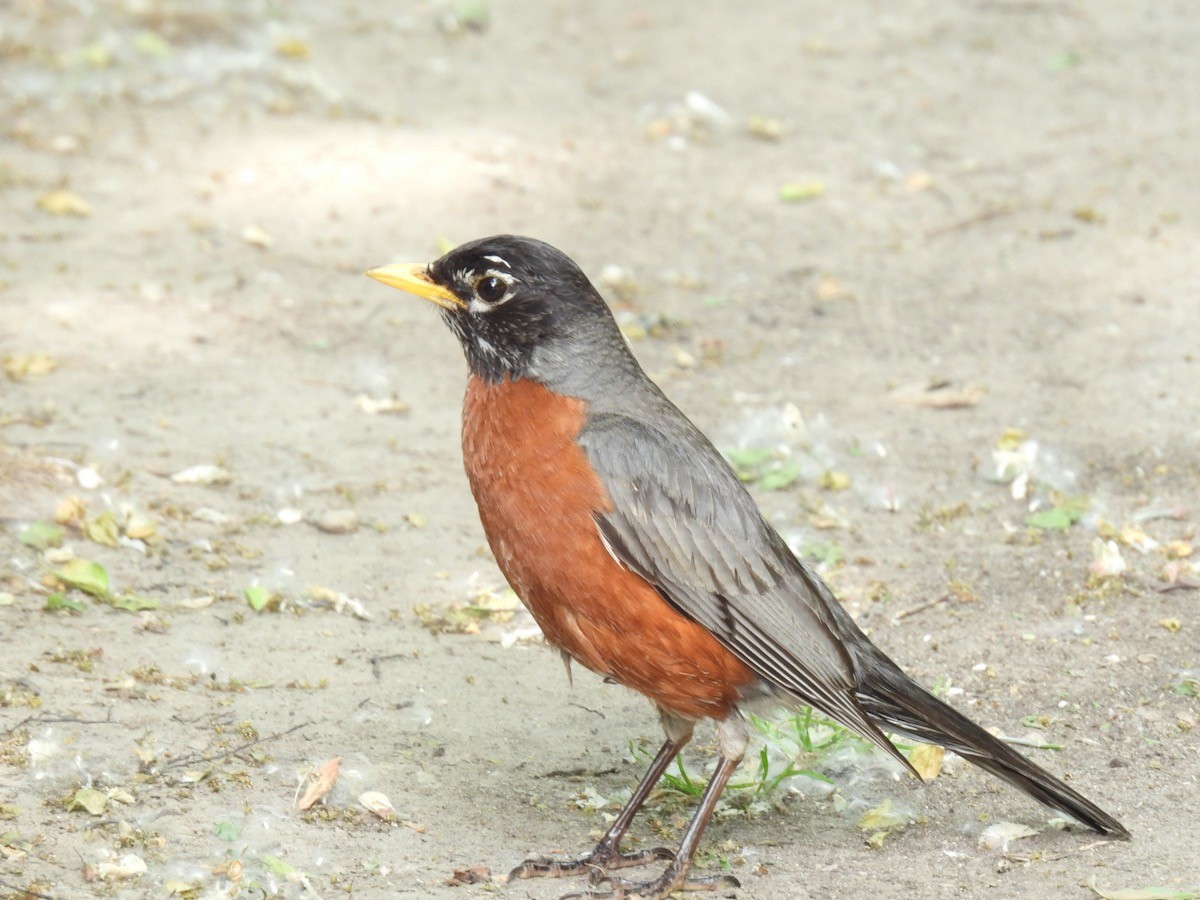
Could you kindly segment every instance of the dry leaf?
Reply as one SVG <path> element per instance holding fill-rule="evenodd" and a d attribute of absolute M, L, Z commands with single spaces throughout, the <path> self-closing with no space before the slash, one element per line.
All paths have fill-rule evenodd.
<path fill-rule="evenodd" d="M 909 754 L 909 761 L 922 779 L 927 782 L 933 780 L 940 774 L 945 752 L 943 747 L 931 744 L 917 744 Z"/>
<path fill-rule="evenodd" d="M 104 792 L 94 788 L 79 788 L 66 804 L 66 810 L 71 811 L 82 809 L 95 816 L 103 815 L 108 802 L 108 797 Z"/>
<path fill-rule="evenodd" d="M 337 778 L 340 765 L 340 757 L 335 757 L 322 764 L 316 771 L 316 776 L 296 805 L 297 810 L 307 810 L 324 797 L 331 791 Z"/>
<path fill-rule="evenodd" d="M 863 815 L 857 823 L 857 827 L 862 830 L 889 829 L 906 824 L 907 820 L 905 816 L 895 811 L 891 799 L 885 799 L 881 804 L 873 808 Z"/>
<path fill-rule="evenodd" d="M 90 216 L 92 211 L 90 204 L 77 194 L 71 191 L 64 189 L 53 191 L 38 198 L 37 205 L 44 211 L 52 215 L 67 215 L 81 217 Z"/>
<path fill-rule="evenodd" d="M 80 498 L 73 495 L 58 502 L 55 511 L 54 518 L 57 523 L 64 525 L 77 525 L 82 519 L 86 512 L 85 502 Z"/>
<path fill-rule="evenodd" d="M 446 884 L 450 886 L 460 886 L 474 884 L 489 883 L 492 879 L 490 869 L 485 866 L 475 866 L 467 868 L 454 870 L 451 877 L 446 880 Z"/>
<path fill-rule="evenodd" d="M 310 56 L 311 50 L 307 42 L 297 38 L 284 38 L 277 43 L 275 47 L 275 52 L 281 57 L 291 59 L 306 59 Z"/>
<path fill-rule="evenodd" d="M 361 794 L 358 799 L 360 805 L 382 820 L 390 822 L 395 820 L 395 810 L 389 798 L 380 791 L 368 791 Z"/>
<path fill-rule="evenodd" d="M 47 354 L 41 353 L 18 355 L 3 357 L 3 367 L 5 375 L 13 380 L 18 381 L 30 376 L 38 376 L 47 374 L 57 369 L 58 363 L 56 359 Z"/>
<path fill-rule="evenodd" d="M 96 874 L 102 879 L 107 881 L 116 880 L 124 880 L 141 876 L 147 873 L 147 864 L 135 854 L 129 853 L 116 862 L 101 862 L 96 867 Z"/>
<path fill-rule="evenodd" d="M 1126 524 L 1122 528 L 1118 537 L 1121 543 L 1144 553 L 1151 551 L 1159 546 L 1159 542 L 1147 534 L 1140 526 L 1133 524 Z"/>

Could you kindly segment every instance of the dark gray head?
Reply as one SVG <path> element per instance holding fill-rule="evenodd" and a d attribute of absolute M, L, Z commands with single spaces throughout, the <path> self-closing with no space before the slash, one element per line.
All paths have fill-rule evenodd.
<path fill-rule="evenodd" d="M 578 266 L 565 254 L 544 242 L 520 236 L 498 235 L 466 243 L 427 265 L 393 265 L 370 270 L 367 274 L 381 282 L 431 300 L 441 308 L 444 320 L 460 340 L 472 371 L 489 381 L 530 378 L 561 389 L 591 372 L 596 377 L 637 366 L 630 354 L 608 307 Z"/>

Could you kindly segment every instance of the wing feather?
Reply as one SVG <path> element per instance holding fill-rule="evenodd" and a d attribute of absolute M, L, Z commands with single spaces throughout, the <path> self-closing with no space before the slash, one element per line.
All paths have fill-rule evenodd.
<path fill-rule="evenodd" d="M 647 580 L 674 608 L 706 627 L 727 648 L 770 685 L 819 710 L 878 744 L 908 764 L 867 716 L 857 700 L 853 662 L 837 631 L 829 603 L 836 603 L 822 582 L 798 560 L 769 524 L 722 457 L 696 429 L 672 408 L 670 415 L 651 423 L 612 413 L 592 417 L 578 437 L 612 502 L 612 509 L 596 517 L 605 544 L 621 563 Z"/>

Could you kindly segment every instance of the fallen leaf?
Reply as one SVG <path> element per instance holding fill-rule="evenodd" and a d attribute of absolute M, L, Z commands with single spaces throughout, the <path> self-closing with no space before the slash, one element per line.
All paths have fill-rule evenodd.
<path fill-rule="evenodd" d="M 389 798 L 381 792 L 375 791 L 367 791 L 359 795 L 358 800 L 360 805 L 382 820 L 390 822 L 395 820 L 395 810 Z"/>
<path fill-rule="evenodd" d="M 1103 900 L 1200 900 L 1200 889 L 1190 890 L 1180 890 L 1172 887 L 1156 886 L 1110 890 L 1099 888 L 1094 880 L 1087 885 Z"/>
<path fill-rule="evenodd" d="M 126 518 L 123 527 L 124 534 L 128 537 L 137 540 L 152 542 L 157 538 L 157 524 L 150 518 L 138 513 L 131 512 Z"/>
<path fill-rule="evenodd" d="M 273 855 L 263 854 L 260 858 L 267 870 L 273 874 L 285 877 L 292 875 L 296 873 L 296 869 L 292 866 L 281 859 Z"/>
<path fill-rule="evenodd" d="M 456 869 L 446 881 L 447 886 L 463 886 L 473 884 L 490 883 L 492 879 L 490 869 L 485 866 L 475 866 L 467 868 Z"/>
<path fill-rule="evenodd" d="M 61 189 L 45 194 L 38 198 L 37 203 L 39 208 L 51 215 L 86 217 L 91 215 L 92 209 L 89 203 L 79 195 L 69 190 Z"/>
<path fill-rule="evenodd" d="M 86 605 L 77 599 L 64 594 L 60 592 L 56 592 L 49 595 L 46 601 L 45 608 L 48 612 L 63 609 L 70 610 L 76 612 L 84 612 L 86 609 Z"/>
<path fill-rule="evenodd" d="M 147 864 L 135 854 L 130 853 L 122 857 L 116 862 L 101 862 L 96 867 L 97 876 L 106 881 L 125 880 L 138 877 L 147 873 Z"/>
<path fill-rule="evenodd" d="M 909 753 L 909 762 L 925 782 L 936 779 L 940 773 L 944 757 L 945 751 L 943 747 L 932 744 L 918 744 Z"/>
<path fill-rule="evenodd" d="M 266 606 L 270 598 L 270 591 L 265 587 L 256 585 L 245 589 L 244 594 L 251 608 L 257 612 L 261 612 Z"/>
<path fill-rule="evenodd" d="M 99 516 L 84 523 L 83 530 L 85 537 L 96 543 L 114 548 L 118 546 L 119 529 L 115 517 L 111 511 L 106 511 Z"/>
<path fill-rule="evenodd" d="M 1193 547 L 1190 542 L 1183 540 L 1173 540 L 1164 545 L 1164 552 L 1168 558 L 1177 559 L 1182 559 L 1190 557 L 1193 553 Z"/>
<path fill-rule="evenodd" d="M 880 829 L 892 829 L 907 824 L 907 818 L 894 810 L 890 797 L 863 815 L 856 824 L 858 828 L 865 831 Z"/>
<path fill-rule="evenodd" d="M 1159 542 L 1147 534 L 1140 526 L 1133 524 L 1127 524 L 1122 527 L 1118 537 L 1121 543 L 1137 550 L 1142 553 L 1146 553 L 1159 547 Z"/>
<path fill-rule="evenodd" d="M 845 490 L 851 483 L 850 476 L 846 473 L 839 471 L 831 470 L 827 470 L 821 474 L 818 480 L 819 486 L 825 490 L 838 491 Z"/>
<path fill-rule="evenodd" d="M 80 788 L 75 793 L 65 804 L 68 811 L 83 810 L 95 816 L 103 815 L 108 802 L 108 797 L 104 792 L 93 788 Z"/>
<path fill-rule="evenodd" d="M 147 29 L 140 31 L 133 37 L 132 44 L 135 50 L 145 56 L 159 59 L 164 58 L 170 54 L 171 47 L 167 40 L 156 32 Z"/>
<path fill-rule="evenodd" d="M 321 765 L 316 772 L 316 777 L 312 780 L 307 789 L 296 805 L 297 810 L 306 810 L 310 808 L 319 800 L 323 799 L 332 789 L 336 781 L 340 766 L 340 757 L 334 757 Z"/>
<path fill-rule="evenodd" d="M 52 573 L 60 580 L 72 587 L 100 598 L 107 598 L 109 591 L 109 579 L 106 570 L 99 564 L 88 560 L 76 558 L 69 560 Z"/>
<path fill-rule="evenodd" d="M 57 360 L 47 354 L 39 353 L 8 356 L 3 357 L 3 367 L 5 375 L 12 380 L 19 381 L 31 376 L 39 376 L 48 374 L 56 369 L 58 365 Z"/>
<path fill-rule="evenodd" d="M 1058 507 L 1055 507 L 1039 511 L 1026 517 L 1025 522 L 1027 526 L 1045 530 L 1065 530 L 1078 521 L 1081 516 L 1079 512 Z"/>
<path fill-rule="evenodd" d="M 1159 625 L 1171 633 L 1177 633 L 1182 627 L 1182 621 L 1176 618 L 1165 618 L 1158 621 Z"/>
<path fill-rule="evenodd" d="M 320 586 L 314 586 L 309 588 L 309 596 L 317 604 L 332 608 L 335 613 L 342 613 L 347 610 L 356 618 L 369 621 L 372 617 L 362 601 L 344 593 Z"/>
<path fill-rule="evenodd" d="M 307 42 L 296 38 L 284 38 L 276 43 L 275 48 L 276 55 L 288 59 L 296 59 L 300 60 L 309 58 L 311 51 L 310 47 Z"/>
<path fill-rule="evenodd" d="M 79 524 L 86 513 L 85 501 L 76 496 L 70 496 L 60 501 L 56 506 L 54 518 L 57 523 L 61 525 Z"/>
<path fill-rule="evenodd" d="M 822 196 L 826 190 L 823 181 L 814 179 L 809 181 L 784 184 L 780 189 L 779 196 L 783 202 L 796 203 L 812 201 Z"/>
<path fill-rule="evenodd" d="M 109 602 L 112 607 L 128 611 L 135 612 L 157 609 L 161 605 L 157 599 L 142 597 L 132 594 L 128 594 L 123 596 L 110 598 Z"/>
<path fill-rule="evenodd" d="M 1020 449 L 1023 445 L 1027 443 L 1027 434 L 1023 429 L 1010 427 L 1005 429 L 997 440 L 996 445 L 997 449 L 1012 451 Z"/>
<path fill-rule="evenodd" d="M 746 124 L 747 132 L 752 136 L 765 141 L 778 141 L 782 136 L 783 130 L 782 123 L 777 119 L 758 116 L 751 116 Z"/>
<path fill-rule="evenodd" d="M 18 539 L 24 544 L 38 550 L 43 550 L 53 547 L 61 546 L 65 532 L 59 525 L 41 522 L 34 522 L 22 529 L 18 535 Z"/>

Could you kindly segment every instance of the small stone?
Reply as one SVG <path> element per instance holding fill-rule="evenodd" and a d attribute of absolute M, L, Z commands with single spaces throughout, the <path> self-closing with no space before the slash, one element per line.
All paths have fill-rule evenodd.
<path fill-rule="evenodd" d="M 358 524 L 357 514 L 353 510 L 343 509 L 327 511 L 321 514 L 316 518 L 314 523 L 319 530 L 332 534 L 349 534 L 357 530 Z"/>

